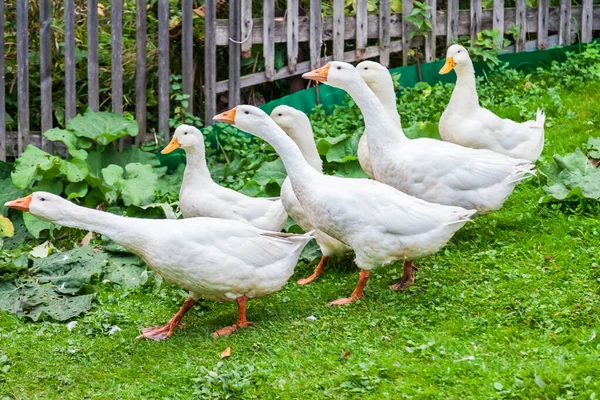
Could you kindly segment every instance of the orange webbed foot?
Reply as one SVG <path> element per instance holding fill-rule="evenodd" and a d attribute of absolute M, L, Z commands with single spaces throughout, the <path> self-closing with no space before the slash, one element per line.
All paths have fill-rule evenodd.
<path fill-rule="evenodd" d="M 253 323 L 251 322 L 246 321 L 245 323 L 241 324 L 234 324 L 230 326 L 222 327 L 224 328 L 219 329 L 213 333 L 213 338 L 217 339 L 218 338 L 222 336 L 225 336 L 233 334 L 233 333 L 242 328 L 253 325 Z"/>
<path fill-rule="evenodd" d="M 144 328 L 140 331 L 143 333 L 135 338 L 138 339 L 151 339 L 156 341 L 165 340 L 173 335 L 174 332 L 177 327 L 181 330 L 181 326 L 177 325 L 173 326 L 169 324 L 166 325 Z"/>
<path fill-rule="evenodd" d="M 316 279 L 318 275 L 314 274 L 313 274 L 306 278 L 302 278 L 296 282 L 300 285 L 304 285 L 308 284 L 312 282 Z"/>
<path fill-rule="evenodd" d="M 347 298 L 341 298 L 327 303 L 327 306 L 339 306 L 352 303 L 358 300 L 358 298 L 349 297 Z"/>

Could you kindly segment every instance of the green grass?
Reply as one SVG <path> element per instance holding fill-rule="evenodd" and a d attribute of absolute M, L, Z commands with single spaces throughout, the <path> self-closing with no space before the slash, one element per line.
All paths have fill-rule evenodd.
<path fill-rule="evenodd" d="M 400 277 L 403 268 L 398 264 L 373 271 L 364 300 L 342 308 L 326 308 L 326 302 L 349 294 L 357 281 L 357 270 L 348 258 L 331 264 L 323 277 L 307 287 L 299 287 L 294 281 L 309 274 L 314 265 L 299 264 L 295 276 L 280 293 L 249 302 L 248 315 L 255 327 L 215 341 L 211 332 L 235 321 L 235 306 L 202 301 L 184 318 L 184 330 L 165 342 L 135 341 L 140 328 L 167 322 L 184 298 L 180 290 L 168 287 L 157 291 L 150 286 L 125 293 L 103 285 L 93 311 L 79 319 L 79 325 L 69 333 L 65 324 L 26 322 L 7 312 L 0 312 L 0 365 L 0 396 L 18 399 L 103 399 L 270 398 L 299 399 L 326 398 L 348 399 L 417 398 L 516 398 L 589 399 L 600 396 L 600 323 L 598 311 L 600 307 L 600 213 L 596 204 L 586 203 L 578 206 L 538 205 L 543 185 L 537 177 L 520 184 L 502 210 L 477 219 L 459 232 L 442 252 L 418 262 L 417 280 L 409 292 L 392 292 L 386 287 Z M 600 127 L 600 85 L 596 83 L 581 90 L 561 93 L 564 113 L 550 116 L 544 157 L 547 161 L 553 153 L 570 153 Z M 104 333 L 114 324 L 123 330 L 112 335 Z M 231 346 L 231 357 L 221 360 L 219 355 Z"/>

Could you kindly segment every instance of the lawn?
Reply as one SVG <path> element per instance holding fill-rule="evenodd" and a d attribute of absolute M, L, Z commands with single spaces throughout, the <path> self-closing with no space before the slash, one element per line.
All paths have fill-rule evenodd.
<path fill-rule="evenodd" d="M 600 307 L 600 210 L 596 203 L 538 204 L 544 183 L 537 176 L 520 184 L 501 210 L 471 222 L 437 255 L 420 260 L 415 284 L 408 292 L 393 292 L 386 288 L 403 274 L 400 263 L 374 271 L 363 300 L 348 306 L 327 309 L 326 302 L 348 294 L 356 284 L 357 270 L 349 257 L 329 264 L 325 275 L 309 286 L 299 287 L 295 281 L 311 272 L 316 262 L 299 264 L 293 278 L 280 293 L 249 302 L 248 318 L 256 324 L 229 337 L 213 339 L 211 332 L 235 321 L 235 305 L 201 301 L 184 319 L 184 329 L 165 342 L 136 341 L 140 328 L 164 323 L 177 311 L 186 293 L 164 284 L 160 289 L 149 285 L 126 292 L 102 283 L 91 312 L 77 319 L 78 325 L 69 331 L 66 324 L 47 321 L 32 323 L 0 310 L 0 397 L 19 399 L 81 399 L 292 398 L 380 399 L 385 398 L 568 398 L 593 399 L 600 395 L 600 321 L 598 311 Z M 594 82 L 577 89 L 559 91 L 563 112 L 550 116 L 542 163 L 556 153 L 567 154 L 598 133 L 600 122 L 600 83 Z M 221 359 L 221 353 L 230 346 L 232 356 Z M 111 334 L 106 333 L 115 325 L 122 329 Z"/>

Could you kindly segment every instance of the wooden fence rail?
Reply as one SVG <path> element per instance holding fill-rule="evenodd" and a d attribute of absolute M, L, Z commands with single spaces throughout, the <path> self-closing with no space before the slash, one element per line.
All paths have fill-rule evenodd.
<path fill-rule="evenodd" d="M 274 0 L 263 0 L 262 5 L 263 18 L 251 18 L 259 3 L 253 5 L 252 0 L 232 0 L 228 2 L 230 19 L 226 20 L 217 19 L 217 0 L 206 0 L 204 6 L 205 21 L 203 86 L 204 120 L 209 125 L 217 111 L 217 94 L 227 92 L 230 108 L 241 102 L 241 89 L 301 74 L 332 60 L 352 62 L 372 58 L 387 66 L 390 62 L 390 54 L 400 52 L 403 65 L 408 63 L 410 46 L 424 46 L 425 61 L 432 61 L 443 51 L 435 46 L 439 36 L 448 46 L 460 35 L 470 36 L 472 44 L 483 29 L 498 29 L 502 35 L 515 24 L 519 28 L 512 51 L 544 49 L 554 44 L 567 45 L 578 34 L 582 42 L 591 41 L 594 30 L 600 30 L 600 5 L 594 5 L 592 0 L 582 0 L 581 6 L 572 6 L 571 0 L 560 0 L 560 7 L 550 7 L 550 0 L 539 0 L 537 8 L 526 8 L 526 0 L 516 0 L 514 8 L 504 8 L 504 0 L 493 0 L 493 9 L 482 9 L 482 0 L 471 0 L 469 9 L 459 9 L 459 0 L 447 0 L 445 10 L 434 0 L 424 0 L 431 9 L 432 30 L 426 37 L 409 39 L 411 25 L 406 18 L 413 8 L 412 0 L 402 0 L 404 14 L 392 13 L 389 0 L 379 0 L 377 14 L 368 14 L 367 0 L 356 0 L 356 15 L 345 14 L 344 0 L 331 0 L 333 15 L 323 16 L 321 0 L 312 0 L 307 15 L 300 15 L 299 0 L 288 0 L 284 17 L 276 17 Z M 30 111 L 28 63 L 29 42 L 28 21 L 28 0 L 17 0 L 17 35 L 18 133 L 6 132 L 5 59 L 0 57 L 0 160 L 6 160 L 7 150 L 16 148 L 16 154 L 21 154 L 28 142 L 34 143 L 47 151 L 52 151 L 51 142 L 30 135 Z M 169 0 L 157 0 L 158 47 L 158 132 L 168 140 L 170 111 L 169 100 Z M 140 129 L 136 144 L 146 141 L 147 39 L 147 2 L 136 0 L 136 48 L 135 113 Z M 50 0 L 39 0 L 41 122 L 42 133 L 52 127 L 51 18 Z M 123 113 L 123 0 L 111 0 L 111 110 L 118 113 Z M 182 92 L 188 95 L 188 111 L 194 110 L 194 92 L 193 26 L 194 0 L 181 0 L 181 60 Z M 72 118 L 77 110 L 75 67 L 75 0 L 64 0 L 65 42 L 65 120 Z M 87 60 L 88 108 L 99 111 L 98 10 L 98 0 L 87 0 Z M 265 70 L 241 76 L 241 58 L 250 55 L 252 46 L 261 43 Z M 218 81 L 217 50 L 217 46 L 229 46 L 228 79 Z M 275 43 L 287 43 L 287 65 L 279 69 L 275 67 Z M 4 53 L 4 1 L 0 6 L 0 52 Z M 306 57 L 300 51 L 302 43 L 308 43 L 309 53 Z"/>

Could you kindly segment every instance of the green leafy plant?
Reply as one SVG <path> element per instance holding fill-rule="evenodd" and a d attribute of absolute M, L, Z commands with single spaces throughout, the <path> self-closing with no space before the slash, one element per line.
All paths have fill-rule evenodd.
<path fill-rule="evenodd" d="M 503 47 L 507 46 L 510 42 L 509 40 L 502 37 L 498 29 L 486 30 L 485 29 L 477 34 L 477 39 L 474 45 L 468 47 L 469 53 L 474 60 L 481 61 L 487 64 L 490 69 L 499 64 L 498 54 L 502 51 Z M 497 44 L 502 42 L 502 45 Z"/>
<path fill-rule="evenodd" d="M 410 14 L 405 19 L 412 24 L 409 25 L 409 40 L 412 40 L 415 35 L 420 35 L 426 37 L 433 28 L 431 22 L 431 7 L 420 1 L 413 1 L 413 9 Z M 410 51 L 416 60 L 418 73 L 419 77 L 419 81 L 422 81 L 422 77 L 420 63 L 420 51 L 417 46 Z"/>
<path fill-rule="evenodd" d="M 200 373 L 197 377 L 192 379 L 194 383 L 194 396 L 198 396 L 197 398 L 209 400 L 211 399 L 247 398 L 247 392 L 252 388 L 252 383 L 256 380 L 257 372 L 254 366 L 250 365 L 244 365 L 226 364 L 220 361 L 212 371 L 203 366 L 200 367 Z"/>
<path fill-rule="evenodd" d="M 181 75 L 170 75 L 170 98 L 175 107 L 174 106 L 173 114 L 169 120 L 169 127 L 174 128 L 182 124 L 194 125 L 198 127 L 202 127 L 202 120 L 192 113 L 188 111 L 189 101 L 190 95 L 182 93 Z"/>

